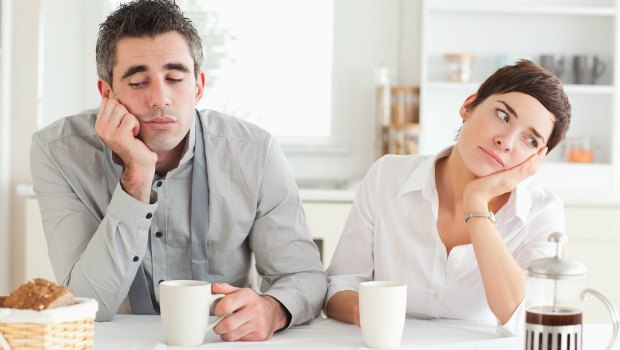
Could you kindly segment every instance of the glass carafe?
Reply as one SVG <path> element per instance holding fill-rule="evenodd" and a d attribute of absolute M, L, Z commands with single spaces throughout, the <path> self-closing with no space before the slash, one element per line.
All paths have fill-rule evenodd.
<path fill-rule="evenodd" d="M 556 257 L 537 259 L 527 268 L 528 275 L 526 305 L 526 326 L 525 349 L 530 350 L 546 349 L 559 350 L 569 349 L 582 350 L 582 303 L 590 294 L 602 301 L 610 312 L 613 326 L 612 337 L 607 348 L 611 348 L 616 340 L 618 329 L 618 314 L 612 303 L 600 293 L 592 289 L 586 288 L 586 280 L 587 268 L 581 262 L 562 257 L 563 245 L 566 239 L 562 233 L 552 233 L 548 240 L 557 243 Z"/>

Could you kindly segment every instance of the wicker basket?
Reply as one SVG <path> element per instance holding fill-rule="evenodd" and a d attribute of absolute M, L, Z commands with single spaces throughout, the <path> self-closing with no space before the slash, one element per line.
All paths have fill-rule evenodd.
<path fill-rule="evenodd" d="M 0 319 L 0 332 L 12 350 L 26 350 L 43 349 L 47 350 L 74 349 L 94 349 L 94 319 L 98 306 L 96 301 L 92 299 L 77 298 L 78 304 L 41 311 L 9 309 L 0 309 L 0 313 L 8 311 L 9 315 Z M 2 348 L 2 342 L 0 338 L 0 348 Z"/>

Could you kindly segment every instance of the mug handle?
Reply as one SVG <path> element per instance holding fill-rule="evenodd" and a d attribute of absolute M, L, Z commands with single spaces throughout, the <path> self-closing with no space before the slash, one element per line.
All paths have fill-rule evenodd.
<path fill-rule="evenodd" d="M 595 64 L 594 75 L 597 79 L 599 77 L 605 72 L 606 68 L 606 63 L 600 59 L 596 58 Z"/>
<path fill-rule="evenodd" d="M 7 341 L 3 336 L 1 332 L 0 334 L 0 348 L 6 350 L 11 350 L 11 348 Z M 9 316 L 10 312 L 9 310 L 4 309 L 0 309 L 0 319 L 4 318 Z"/>
<path fill-rule="evenodd" d="M 600 300 L 607 308 L 611 315 L 613 329 L 612 336 L 606 348 L 607 349 L 611 349 L 616 341 L 617 335 L 618 335 L 619 319 L 618 314 L 613 304 L 601 293 L 593 289 L 588 288 L 583 291 L 580 298 L 584 301 L 587 299 L 587 295 L 590 294 L 594 296 Z"/>
<path fill-rule="evenodd" d="M 214 327 L 223 319 L 231 315 L 232 315 L 232 313 L 228 313 L 218 317 L 217 319 L 212 322 L 208 322 L 205 330 L 205 334 L 210 331 Z M 212 294 L 212 298 L 213 302 L 211 304 L 218 299 L 224 298 L 225 294 Z"/>

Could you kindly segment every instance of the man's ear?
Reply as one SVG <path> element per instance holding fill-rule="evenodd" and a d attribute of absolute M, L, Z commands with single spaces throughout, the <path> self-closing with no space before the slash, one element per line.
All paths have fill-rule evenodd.
<path fill-rule="evenodd" d="M 108 98 L 110 93 L 112 90 L 111 86 L 108 83 L 108 82 L 103 79 L 99 78 L 97 84 L 98 90 L 102 98 Z"/>
<path fill-rule="evenodd" d="M 476 98 L 477 97 L 477 93 L 473 93 L 466 98 L 459 111 L 461 117 L 462 117 L 463 121 L 467 120 L 471 111 L 471 105 Z"/>
<path fill-rule="evenodd" d="M 205 73 L 201 70 L 196 77 L 196 94 L 195 103 L 198 104 L 198 103 L 202 97 L 204 91 L 204 87 L 206 82 Z"/>

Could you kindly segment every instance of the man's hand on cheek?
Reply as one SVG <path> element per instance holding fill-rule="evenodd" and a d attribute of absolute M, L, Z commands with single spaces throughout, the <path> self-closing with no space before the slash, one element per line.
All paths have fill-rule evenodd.
<path fill-rule="evenodd" d="M 525 179 L 535 174 L 542 161 L 543 161 L 548 149 L 544 147 L 520 164 L 510 169 L 505 170 L 486 176 L 478 178 L 470 182 L 466 187 L 463 196 L 463 208 L 465 212 L 476 211 L 482 210 L 488 206 L 489 201 L 495 197 L 514 190 L 519 183 Z"/>
<path fill-rule="evenodd" d="M 218 323 L 214 328 L 214 332 L 220 336 L 222 340 L 229 341 L 259 341 L 269 339 L 275 331 L 286 327 L 287 323 L 287 317 L 286 312 L 279 302 L 270 296 L 264 295 L 260 295 L 248 288 L 239 288 L 224 284 L 214 283 L 212 286 L 212 293 L 227 294 L 214 306 L 213 311 L 216 316 L 231 314 Z"/>
<path fill-rule="evenodd" d="M 117 100 L 111 91 L 109 96 L 102 98 L 95 124 L 95 131 L 105 144 L 117 155 L 121 158 L 124 164 L 124 170 L 121 180 L 121 185 L 126 192 L 135 198 L 146 203 L 150 202 L 150 187 L 154 175 L 157 158 L 157 154 L 149 149 L 142 141 L 137 138 L 140 128 L 140 124 L 137 118 L 129 112 L 127 108 Z"/>

